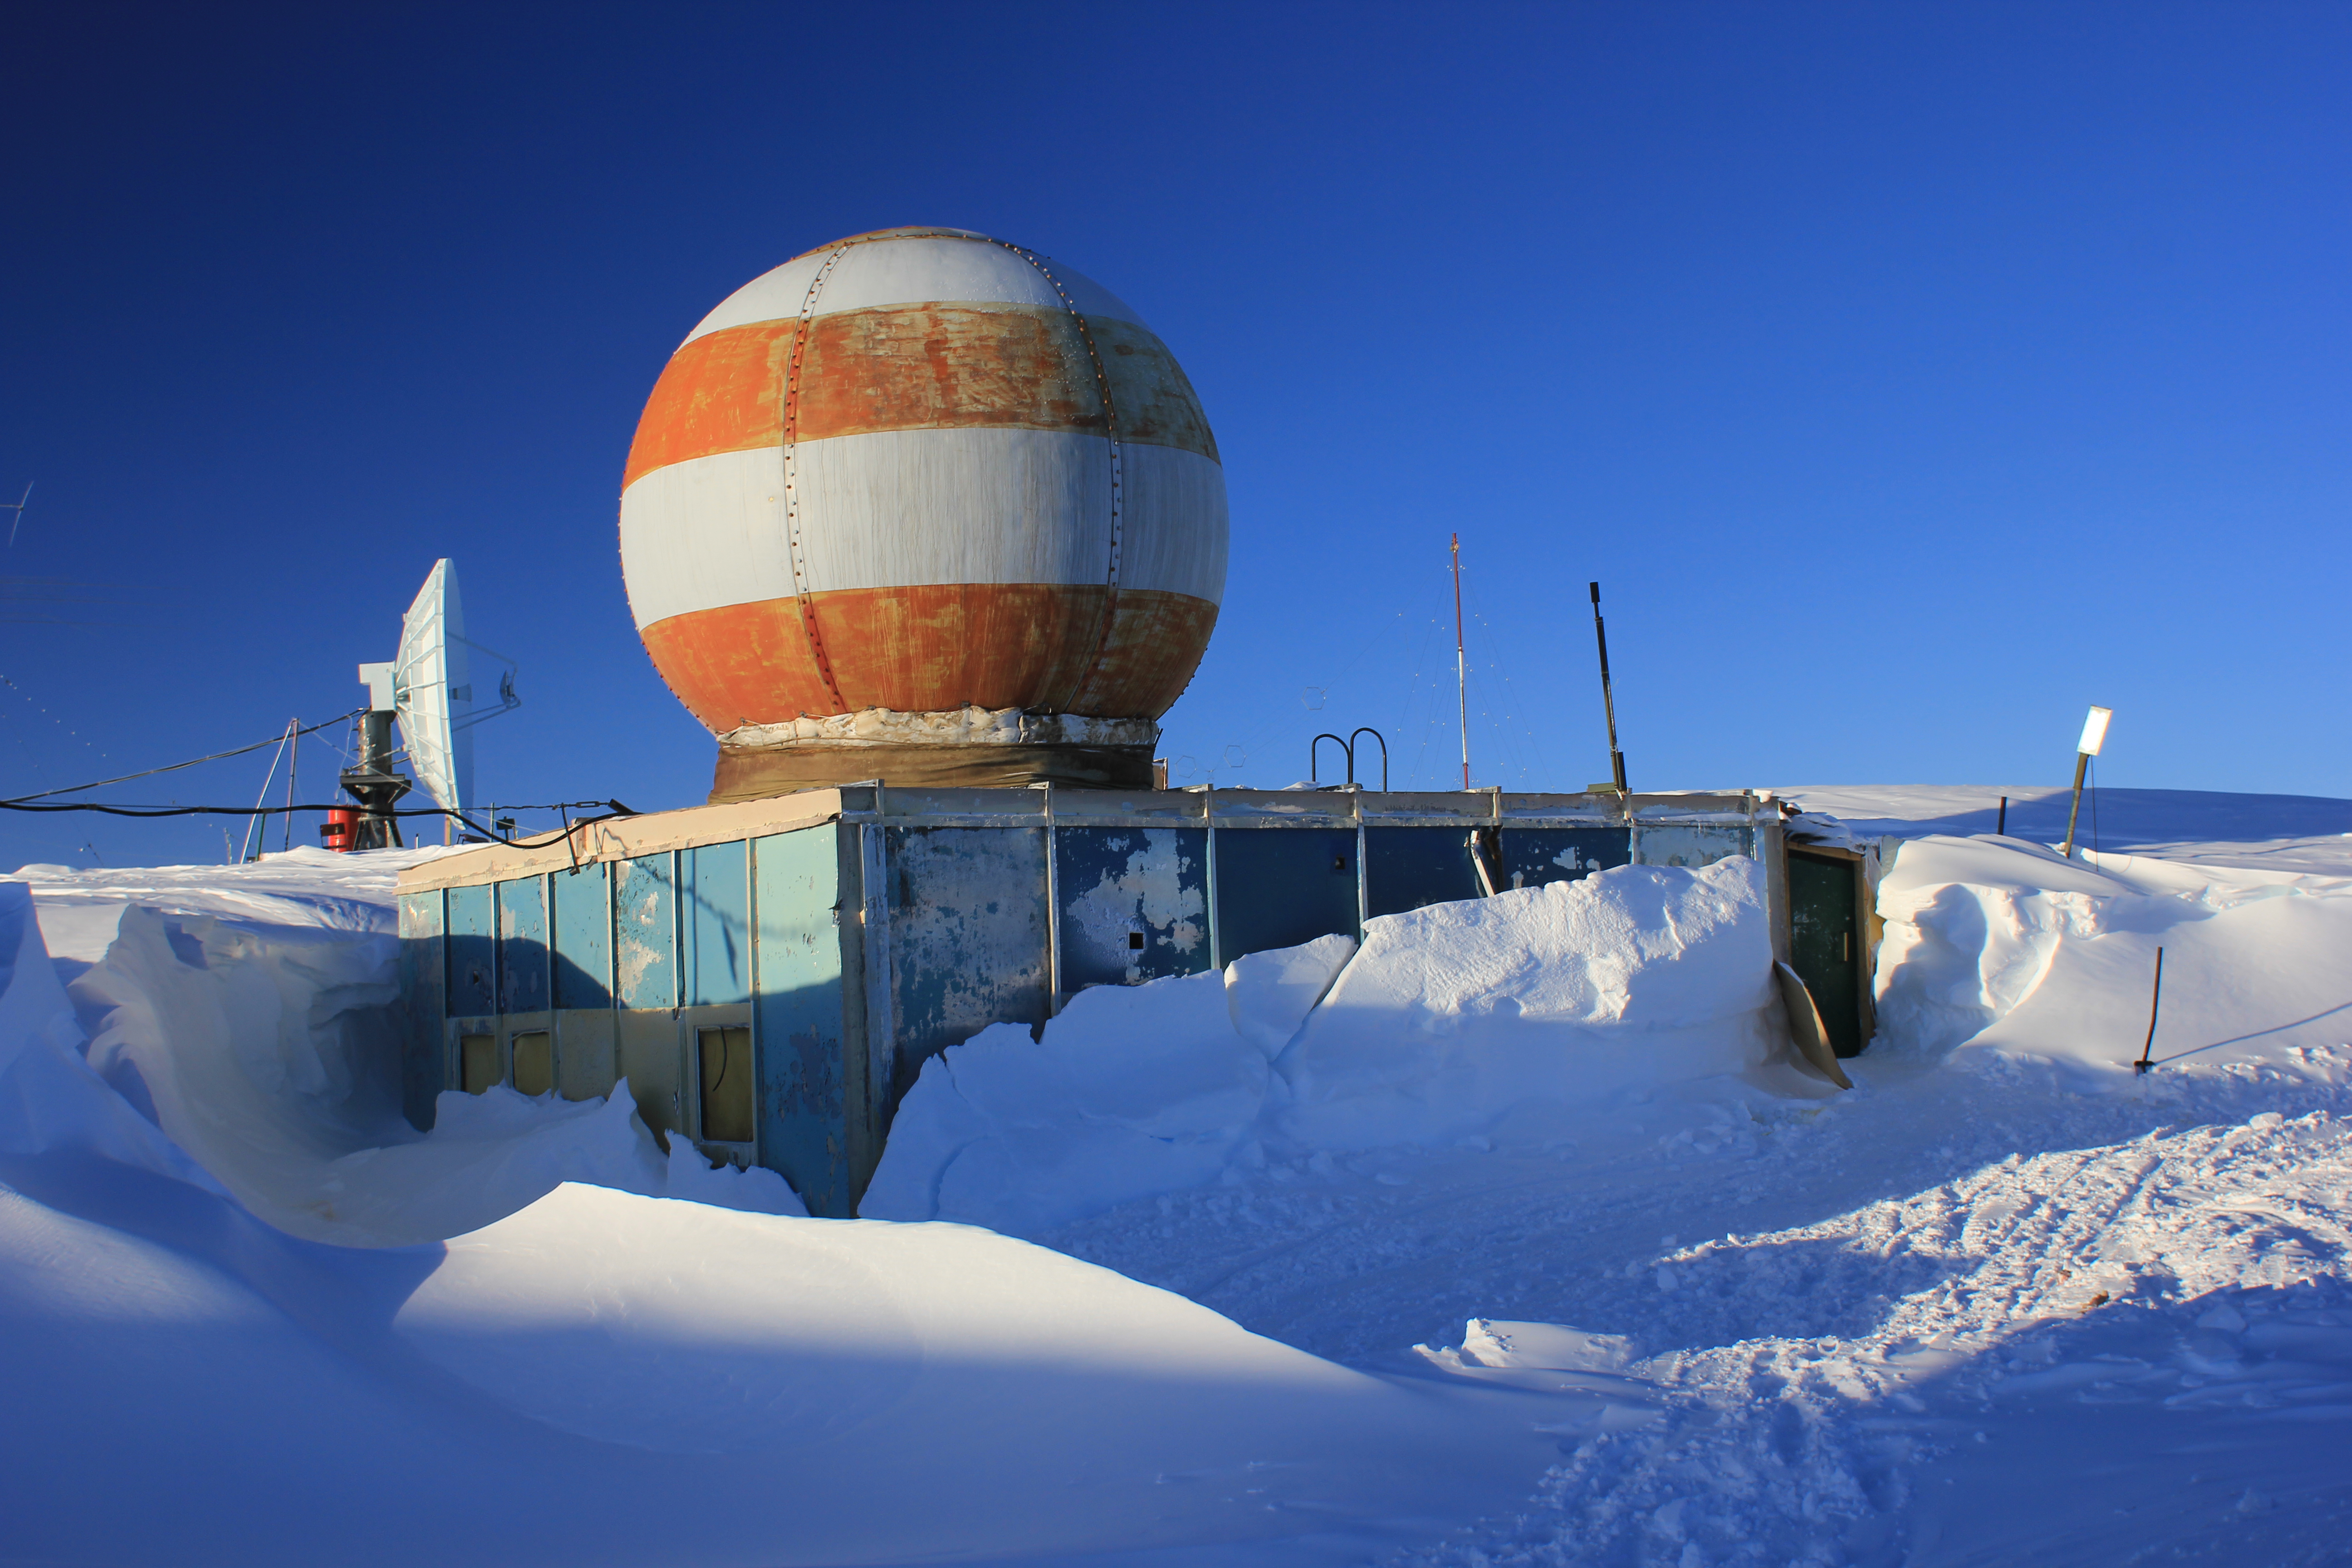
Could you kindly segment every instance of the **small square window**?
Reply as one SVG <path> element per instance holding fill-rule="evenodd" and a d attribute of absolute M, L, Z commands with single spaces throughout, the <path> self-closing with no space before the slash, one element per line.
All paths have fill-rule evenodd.
<path fill-rule="evenodd" d="M 698 1034 L 701 1091 L 701 1136 L 704 1142 L 749 1143 L 754 1140 L 754 1094 L 750 1028 L 741 1026 L 698 1029 Z"/>
<path fill-rule="evenodd" d="M 524 1095 L 535 1098 L 550 1093 L 554 1086 L 554 1068 L 551 1032 L 540 1030 L 518 1033 L 512 1037 L 511 1046 L 513 1087 Z"/>
<path fill-rule="evenodd" d="M 479 1095 L 502 1079 L 497 1038 L 492 1034 L 467 1034 L 460 1037 L 459 1046 L 461 1086 L 466 1093 Z"/>

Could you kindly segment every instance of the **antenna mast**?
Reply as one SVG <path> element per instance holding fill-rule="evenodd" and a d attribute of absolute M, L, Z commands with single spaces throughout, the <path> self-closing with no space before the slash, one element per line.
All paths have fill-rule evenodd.
<path fill-rule="evenodd" d="M 1471 788 L 1466 716 L 1466 665 L 1464 644 L 1458 532 L 1451 536 L 1452 564 L 1457 637 L 1457 682 L 1460 700 L 1461 750 L 1463 786 L 1466 794 Z"/>
<path fill-rule="evenodd" d="M 1601 610 L 1601 587 L 1597 581 L 1589 584 L 1593 609 L 1613 781 L 1618 793 L 1622 797 L 1628 795 L 1623 757 L 1618 747 L 1613 711 L 1613 701 L 1605 638 L 1605 629 Z"/>

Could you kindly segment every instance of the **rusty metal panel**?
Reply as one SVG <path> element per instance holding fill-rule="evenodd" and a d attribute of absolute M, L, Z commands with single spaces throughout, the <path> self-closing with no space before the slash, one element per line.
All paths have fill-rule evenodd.
<path fill-rule="evenodd" d="M 679 852 L 679 879 L 682 905 L 680 924 L 684 943 L 682 970 L 688 1006 L 745 1003 L 751 996 L 751 958 L 748 842 L 702 846 Z"/>
<path fill-rule="evenodd" d="M 803 329 L 795 318 L 750 323 L 696 338 L 679 348 L 664 369 L 641 416 L 623 475 L 624 489 L 661 468 L 727 451 L 775 451 L 786 437 L 785 386 L 799 348 L 793 432 L 800 442 L 887 430 L 982 427 L 1110 433 L 1097 374 L 1108 374 L 1121 441 L 1177 447 L 1215 459 L 1218 451 L 1195 392 L 1162 342 L 1146 328 L 1105 319 L 1081 324 L 1059 300 L 1042 307 L 931 301 L 824 314 Z"/>
<path fill-rule="evenodd" d="M 1096 668 L 1097 635 L 1108 603 L 1105 585 L 979 583 L 850 587 L 813 593 L 811 602 L 844 703 L 913 711 L 948 710 L 971 701 L 991 708 L 1053 709 L 1067 698 L 1070 684 L 1095 671 L 1087 711 L 1141 713 L 1171 705 L 1189 681 L 1218 616 L 1217 604 L 1199 595 L 1123 584 L 1118 595 L 1103 662 Z M 811 654 L 797 597 L 778 597 L 696 609 L 646 624 L 640 637 L 676 693 L 710 728 L 721 734 L 741 723 L 774 723 L 833 710 L 834 700 Z"/>
<path fill-rule="evenodd" d="M 997 1021 L 1041 1025 L 1047 1016 L 1045 854 L 1043 829 L 926 828 L 894 826 L 886 828 L 891 997 L 897 1029 L 887 1109 L 893 1110 L 929 1058 Z"/>
<path fill-rule="evenodd" d="M 614 896 L 615 989 L 622 1007 L 629 1009 L 672 1009 L 679 1005 L 677 946 L 677 905 L 675 889 L 675 855 L 663 853 L 625 860 L 619 865 Z"/>
<path fill-rule="evenodd" d="M 1661 824 L 1640 822 L 1633 832 L 1633 861 L 1643 865 L 1700 868 L 1733 856 L 1754 854 L 1755 830 L 1748 825 L 1728 823 Z"/>
<path fill-rule="evenodd" d="M 1055 829 L 1062 988 L 1066 994 L 1093 984 L 1139 984 L 1150 979 L 1201 972 L 1209 966 L 1205 830 L 1199 828 L 1117 828 L 1061 826 Z"/>
<path fill-rule="evenodd" d="M 402 894 L 398 907 L 402 995 L 402 1081 L 404 1115 L 417 1129 L 428 1131 L 434 1124 L 436 1099 L 445 1086 L 444 1024 L 446 1015 L 446 893 L 435 890 Z"/>
<path fill-rule="evenodd" d="M 1580 880 L 1594 872 L 1631 862 L 1631 832 L 1624 826 L 1530 827 L 1506 826 L 1499 834 L 1504 884 L 1517 888 L 1543 886 L 1551 882 Z"/>
<path fill-rule="evenodd" d="M 596 1009 L 612 1007 L 612 915 L 609 866 L 596 864 L 553 874 L 550 879 L 553 934 L 553 1006 L 558 1009 Z"/>
<path fill-rule="evenodd" d="M 753 841 L 755 1027 L 758 1054 L 758 1139 L 761 1163 L 783 1173 L 813 1215 L 845 1218 L 855 1212 L 848 1131 L 854 1100 L 863 1104 L 863 1051 L 849 1052 L 844 1018 L 843 904 L 838 827 L 828 826 Z"/>

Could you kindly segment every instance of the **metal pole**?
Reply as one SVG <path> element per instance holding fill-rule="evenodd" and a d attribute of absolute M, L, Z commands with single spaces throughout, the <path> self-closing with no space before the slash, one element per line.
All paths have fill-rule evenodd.
<path fill-rule="evenodd" d="M 296 778 L 299 766 L 299 718 L 289 719 L 289 728 L 293 744 L 293 751 L 289 762 L 289 773 L 287 798 L 287 810 L 281 846 L 281 852 L 289 851 L 294 803 L 296 798 Z"/>
<path fill-rule="evenodd" d="M 1466 665 L 1460 582 L 1459 544 L 1457 532 L 1452 536 L 1451 547 L 1454 605 L 1457 627 L 1457 680 L 1460 699 L 1461 748 L 1463 788 L 1465 793 L 1472 789 L 1467 739 L 1466 710 Z"/>
<path fill-rule="evenodd" d="M 1205 859 L 1204 877 L 1211 969 L 1220 971 L 1223 968 L 1219 916 L 1219 892 L 1216 829 L 1213 818 L 1213 784 L 1202 792 Z"/>
<path fill-rule="evenodd" d="M 2090 759 L 2089 753 L 2078 752 L 2077 763 L 2074 773 L 2067 831 L 2061 857 L 2071 859 L 2076 828 L 2076 820 L 2081 803 L 2086 768 Z"/>
<path fill-rule="evenodd" d="M 2006 837 L 2005 826 L 2007 795 L 2000 796 L 1997 820 L 1996 836 Z"/>
<path fill-rule="evenodd" d="M 1053 799 L 1054 784 L 1049 780 L 1043 784 L 1043 810 L 1045 882 L 1048 997 L 1047 1018 L 1057 1017 L 1063 994 L 1058 900 L 1057 851 Z"/>
<path fill-rule="evenodd" d="M 1628 791 L 1622 753 L 1619 751 L 1613 714 L 1613 696 L 1605 638 L 1605 627 L 1601 609 L 1601 589 L 1597 581 L 1589 584 L 1595 625 L 1613 781 L 1621 797 L 1628 796 Z"/>

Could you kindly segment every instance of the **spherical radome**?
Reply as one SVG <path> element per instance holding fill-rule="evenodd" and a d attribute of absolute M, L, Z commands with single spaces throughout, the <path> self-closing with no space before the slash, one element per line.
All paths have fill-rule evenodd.
<path fill-rule="evenodd" d="M 1148 721 L 1167 710 L 1192 677 L 1218 614 L 1227 561 L 1227 500 L 1215 443 L 1192 387 L 1160 338 L 1109 291 L 1064 267 L 983 236 L 947 229 L 898 229 L 855 237 L 804 253 L 734 292 L 693 331 L 664 368 L 639 423 L 623 483 L 620 548 L 632 611 L 647 651 L 674 692 L 715 733 L 874 709 L 924 714 L 972 707 Z"/>

